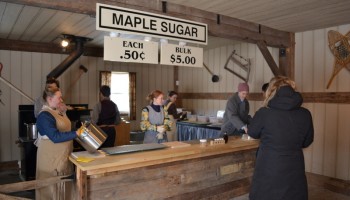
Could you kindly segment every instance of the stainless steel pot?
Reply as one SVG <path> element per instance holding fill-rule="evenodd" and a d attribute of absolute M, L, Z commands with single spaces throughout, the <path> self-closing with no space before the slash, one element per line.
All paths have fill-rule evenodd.
<path fill-rule="evenodd" d="M 84 147 L 88 152 L 92 153 L 96 152 L 99 147 L 104 143 L 107 138 L 107 134 L 95 124 L 91 123 L 85 123 L 81 126 L 83 126 L 83 133 L 79 135 L 80 136 L 76 138 L 76 141 Z"/>
<path fill-rule="evenodd" d="M 31 123 L 29 124 L 25 123 L 24 125 L 26 125 L 27 131 L 27 138 L 30 139 L 37 139 L 38 135 L 38 133 L 37 128 L 35 123 Z"/>

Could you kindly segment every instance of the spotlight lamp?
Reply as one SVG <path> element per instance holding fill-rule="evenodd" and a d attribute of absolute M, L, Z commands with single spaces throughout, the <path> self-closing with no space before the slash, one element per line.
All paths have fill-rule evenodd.
<path fill-rule="evenodd" d="M 179 46 L 186 46 L 186 42 L 182 41 L 179 41 Z"/>
<path fill-rule="evenodd" d="M 66 34 L 62 34 L 62 36 L 58 38 L 61 38 L 62 39 L 60 45 L 61 43 L 61 46 L 65 49 L 69 46 L 74 43 L 80 42 L 84 42 L 93 41 L 91 40 L 93 39 L 89 38 L 78 36 Z"/>
<path fill-rule="evenodd" d="M 143 40 L 148 42 L 152 40 L 152 37 L 148 36 L 146 36 L 143 38 L 145 39 Z"/>
<path fill-rule="evenodd" d="M 63 39 L 61 42 L 61 46 L 63 47 L 67 47 L 69 45 L 69 41 L 67 39 Z"/>
<path fill-rule="evenodd" d="M 109 36 L 110 34 L 110 37 L 119 37 L 120 35 L 120 33 L 118 32 L 110 32 Z"/>
<path fill-rule="evenodd" d="M 168 44 L 168 39 L 161 38 L 160 41 L 161 44 Z"/>

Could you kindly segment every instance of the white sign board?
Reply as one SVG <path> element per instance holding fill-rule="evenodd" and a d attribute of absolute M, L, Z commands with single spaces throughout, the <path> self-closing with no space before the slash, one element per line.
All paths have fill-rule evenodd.
<path fill-rule="evenodd" d="M 130 34 L 145 35 L 153 37 L 184 41 L 192 43 L 207 44 L 208 35 L 207 26 L 208 25 L 201 23 L 167 16 L 146 12 L 118 7 L 97 3 L 96 6 L 96 29 L 99 30 L 113 32 L 120 32 Z"/>
<path fill-rule="evenodd" d="M 162 44 L 161 47 L 161 57 L 160 64 L 169 65 L 183 66 L 196 67 L 203 67 L 203 49 L 201 48 L 184 46 L 180 46 L 171 44 Z"/>
<path fill-rule="evenodd" d="M 104 39 L 104 60 L 124 62 L 148 63 L 154 64 L 158 64 L 158 42 L 150 42 L 139 40 L 125 39 L 121 38 L 117 38 L 105 36 Z"/>

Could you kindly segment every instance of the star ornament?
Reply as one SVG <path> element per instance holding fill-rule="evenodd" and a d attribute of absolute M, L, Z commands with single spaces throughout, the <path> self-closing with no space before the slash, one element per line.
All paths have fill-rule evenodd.
<path fill-rule="evenodd" d="M 346 68 L 346 69 L 350 70 L 350 47 L 349 43 L 350 35 L 350 31 L 345 35 L 333 30 L 329 30 L 331 31 L 328 31 L 328 35 L 329 47 L 331 51 L 335 58 L 335 59 L 333 67 L 333 72 L 331 77 L 329 81 L 328 80 L 327 89 L 328 89 L 336 75 L 339 73 L 342 68 Z"/>

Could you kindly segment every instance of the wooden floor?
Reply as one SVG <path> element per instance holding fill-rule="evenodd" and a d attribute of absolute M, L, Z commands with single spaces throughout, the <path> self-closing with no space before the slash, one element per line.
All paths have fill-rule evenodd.
<path fill-rule="evenodd" d="M 350 196 L 345 195 L 328 190 L 320 186 L 319 182 L 315 181 L 310 181 L 309 186 L 309 200 L 350 200 Z M 19 177 L 19 176 L 18 172 L 14 170 L 9 170 L 11 171 L 6 171 L 0 172 L 0 185 L 3 184 L 11 183 L 21 181 Z M 24 191 L 22 192 L 18 192 L 10 195 L 13 196 L 22 197 L 30 199 L 34 199 L 34 191 Z M 249 200 L 248 194 L 238 197 L 230 199 L 232 200 Z"/>
<path fill-rule="evenodd" d="M 333 192 L 323 188 L 316 186 L 309 185 L 308 190 L 309 188 L 309 200 L 350 200 L 350 196 L 345 195 Z M 230 200 L 249 200 L 248 194 L 233 198 Z"/>

